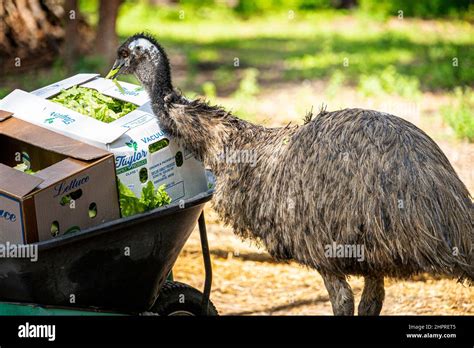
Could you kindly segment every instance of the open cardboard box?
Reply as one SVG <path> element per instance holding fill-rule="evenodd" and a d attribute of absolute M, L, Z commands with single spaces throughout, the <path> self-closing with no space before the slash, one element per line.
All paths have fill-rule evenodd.
<path fill-rule="evenodd" d="M 140 197 L 142 188 L 151 180 L 155 187 L 165 185 L 165 189 L 173 202 L 179 200 L 188 198 L 207 190 L 207 182 L 203 163 L 195 158 L 192 153 L 175 142 L 173 138 L 161 130 L 157 119 L 153 114 L 147 93 L 139 86 L 124 82 L 120 82 L 124 90 L 119 90 L 113 81 L 102 78 L 97 74 L 78 74 L 29 93 L 17 89 L 0 101 L 0 109 L 12 111 L 15 117 L 109 151 L 115 155 L 116 171 L 119 180 L 133 191 L 136 196 Z M 79 86 L 94 89 L 105 95 L 135 104 L 138 108 L 113 122 L 105 123 L 81 114 L 49 100 L 63 90 L 75 86 Z"/>
<path fill-rule="evenodd" d="M 84 229 L 120 218 L 114 159 L 111 153 L 75 140 L 13 117 L 12 113 L 0 110 L 0 194 L 0 242 L 21 243 L 31 243 L 50 239 L 56 236 Z M 34 174 L 28 174 L 13 168 L 26 158 Z"/>

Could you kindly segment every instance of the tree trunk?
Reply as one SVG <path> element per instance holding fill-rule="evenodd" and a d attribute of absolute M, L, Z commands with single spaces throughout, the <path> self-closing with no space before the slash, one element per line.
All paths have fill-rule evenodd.
<path fill-rule="evenodd" d="M 95 45 L 97 54 L 101 56 L 109 65 L 113 62 L 118 44 L 118 40 L 116 32 L 116 21 L 118 13 L 118 10 L 123 0 L 101 0 L 99 10 L 99 20 Z"/>
<path fill-rule="evenodd" d="M 23 68 L 29 65 L 37 65 L 47 61 L 51 61 L 56 55 L 59 49 L 59 43 L 63 33 L 60 20 L 61 10 L 50 2 L 37 0 L 4 0 L 0 2 L 0 58 L 3 62 L 0 67 L 0 69 L 10 70 L 16 68 Z"/>
<path fill-rule="evenodd" d="M 78 0 L 66 0 L 64 8 L 65 9 L 64 20 L 65 35 L 63 56 L 64 58 L 65 65 L 68 71 L 69 72 L 73 71 L 74 66 L 79 52 L 79 48 L 78 44 L 79 40 L 77 40 L 79 34 L 77 22 L 78 8 Z"/>
<path fill-rule="evenodd" d="M 50 65 L 61 53 L 64 42 L 64 57 L 66 62 L 72 64 L 73 60 L 81 53 L 85 53 L 90 49 L 94 36 L 93 31 L 77 10 L 77 0 L 0 0 L 0 73 L 4 73 Z M 70 11 L 75 9 L 72 21 Z"/>

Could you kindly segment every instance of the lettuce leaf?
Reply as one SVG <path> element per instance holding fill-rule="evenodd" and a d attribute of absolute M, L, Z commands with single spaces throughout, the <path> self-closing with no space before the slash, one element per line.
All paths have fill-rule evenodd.
<path fill-rule="evenodd" d="M 146 186 L 142 188 L 142 193 L 140 198 L 137 198 L 131 190 L 119 180 L 118 183 L 120 208 L 122 217 L 130 216 L 142 213 L 170 203 L 171 199 L 165 190 L 165 185 L 161 185 L 156 189 L 151 181 L 148 182 Z"/>
<path fill-rule="evenodd" d="M 21 171 L 27 174 L 34 175 L 35 173 L 36 172 L 31 169 L 29 169 L 29 165 L 23 162 L 12 168 Z"/>
<path fill-rule="evenodd" d="M 121 86 L 117 79 L 114 79 L 112 80 L 120 92 L 120 93 L 124 94 L 125 92 L 124 88 Z"/>
<path fill-rule="evenodd" d="M 124 116 L 137 108 L 137 106 L 131 103 L 109 97 L 93 89 L 75 86 L 63 91 L 51 99 L 51 101 L 61 104 L 70 109 L 103 122 L 108 123 L 112 122 Z"/>
<path fill-rule="evenodd" d="M 121 217 L 126 217 L 145 212 L 145 205 L 141 202 L 130 189 L 119 180 L 118 182 L 119 194 L 119 201 L 121 213 Z"/>

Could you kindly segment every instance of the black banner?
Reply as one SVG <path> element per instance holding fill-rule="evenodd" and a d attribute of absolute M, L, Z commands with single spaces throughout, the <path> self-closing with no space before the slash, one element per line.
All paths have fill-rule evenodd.
<path fill-rule="evenodd" d="M 111 344 L 115 345 L 122 344 L 132 345 L 165 343 L 172 344 L 213 344 L 224 345 L 232 343 L 240 345 L 255 344 L 284 344 L 293 346 L 297 344 L 328 345 L 349 345 L 386 344 L 393 345 L 436 346 L 440 345 L 472 347 L 474 340 L 474 325 L 473 317 L 406 316 L 402 317 L 162 317 L 152 316 L 130 317 L 56 317 L 25 316 L 21 317 L 0 317 L 0 348 L 6 348 L 20 344 L 31 344 L 38 346 L 64 344 Z"/>

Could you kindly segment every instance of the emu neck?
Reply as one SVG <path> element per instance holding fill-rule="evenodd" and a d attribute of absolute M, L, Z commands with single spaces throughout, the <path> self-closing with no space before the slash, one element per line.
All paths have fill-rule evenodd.
<path fill-rule="evenodd" d="M 173 91 L 171 80 L 169 65 L 164 64 L 154 61 L 150 61 L 140 64 L 135 71 L 135 75 L 147 92 L 152 102 L 156 104 L 160 110 L 160 112 L 164 112 L 164 97 Z"/>
<path fill-rule="evenodd" d="M 166 113 L 159 114 L 154 110 L 159 119 L 161 127 L 167 132 L 175 137 L 179 142 L 190 150 L 207 165 L 217 174 L 228 166 L 229 153 L 240 155 L 244 152 L 246 156 L 250 155 L 257 157 L 259 149 L 265 146 L 266 140 L 270 139 L 278 133 L 279 128 L 267 128 L 244 121 L 232 115 L 220 107 L 210 105 L 200 100 L 188 101 L 173 94 L 164 99 L 175 99 L 170 103 L 165 105 Z"/>

